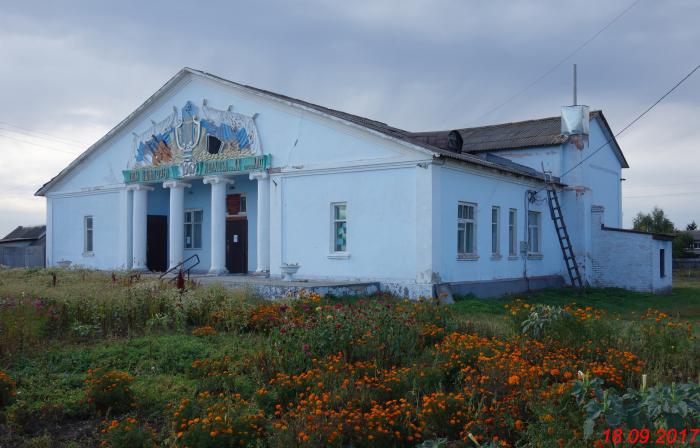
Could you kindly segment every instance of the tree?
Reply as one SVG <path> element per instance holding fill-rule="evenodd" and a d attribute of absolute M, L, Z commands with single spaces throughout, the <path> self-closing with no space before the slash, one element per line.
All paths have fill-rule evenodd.
<path fill-rule="evenodd" d="M 694 220 L 686 226 L 686 230 L 689 231 L 693 231 L 697 230 L 697 225 Z"/>
<path fill-rule="evenodd" d="M 663 210 L 655 206 L 651 213 L 646 214 L 639 212 L 633 221 L 633 228 L 636 230 L 640 230 L 655 233 L 664 233 L 671 234 L 675 232 L 676 230 L 674 223 L 666 217 Z"/>
<path fill-rule="evenodd" d="M 694 239 L 689 233 L 685 232 L 679 232 L 676 236 L 672 243 L 672 248 L 673 258 L 681 258 L 694 257 L 694 254 L 689 251 L 690 248 L 693 243 Z"/>

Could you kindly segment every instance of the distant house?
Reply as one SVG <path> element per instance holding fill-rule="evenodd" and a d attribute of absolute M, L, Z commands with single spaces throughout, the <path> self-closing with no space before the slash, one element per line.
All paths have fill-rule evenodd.
<path fill-rule="evenodd" d="M 19 226 L 0 240 L 0 265 L 12 267 L 43 267 L 45 263 L 46 229 L 45 225 L 39 226 Z"/>
<path fill-rule="evenodd" d="M 693 241 L 689 249 L 690 252 L 698 256 L 700 256 L 700 230 L 694 230 L 692 231 L 688 231 L 687 233 L 691 235 L 693 239 Z"/>

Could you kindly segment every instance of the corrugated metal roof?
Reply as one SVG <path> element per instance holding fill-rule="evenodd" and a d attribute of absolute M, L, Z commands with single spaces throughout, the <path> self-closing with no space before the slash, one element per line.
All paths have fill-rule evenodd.
<path fill-rule="evenodd" d="M 454 129 L 462 137 L 462 152 L 473 153 L 513 149 L 521 149 L 542 146 L 557 146 L 567 142 L 567 137 L 561 134 L 561 117 L 556 116 L 538 119 L 506 123 L 470 128 Z M 410 133 L 409 138 L 417 142 L 423 142 L 444 149 L 448 149 L 448 137 L 451 131 L 441 131 Z M 622 153 L 606 120 L 600 110 L 590 112 L 590 120 L 599 119 L 604 130 L 609 134 L 606 138 L 612 140 L 612 147 L 619 159 L 623 167 L 627 168 L 628 164 Z"/>
<path fill-rule="evenodd" d="M 455 129 L 460 135 L 463 142 L 462 151 L 471 152 L 478 152 L 521 148 L 537 146 L 548 146 L 559 145 L 566 142 L 567 138 L 561 134 L 561 118 L 557 116 L 531 120 L 498 124 L 469 128 Z M 410 137 L 415 141 L 422 141 L 447 150 L 448 135 L 451 131 L 442 131 L 410 133 Z M 592 111 L 589 118 L 594 119 L 600 115 L 600 111 Z"/>
<path fill-rule="evenodd" d="M 16 228 L 2 239 L 0 239 L 0 242 L 4 242 L 22 240 L 35 240 L 40 238 L 45 235 L 46 227 L 44 224 L 39 226 L 30 226 L 28 227 L 20 226 Z"/>

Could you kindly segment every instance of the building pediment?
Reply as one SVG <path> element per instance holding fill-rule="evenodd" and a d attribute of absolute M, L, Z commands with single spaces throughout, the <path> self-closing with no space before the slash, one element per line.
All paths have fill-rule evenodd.
<path fill-rule="evenodd" d="M 172 112 L 158 122 L 153 122 L 149 128 L 139 134 L 133 133 L 132 157 L 127 168 L 123 173 L 125 183 L 146 182 L 156 182 L 172 179 L 263 169 L 269 167 L 269 155 L 262 154 L 255 117 L 234 112 L 232 106 L 225 110 L 221 110 L 210 107 L 204 99 L 199 107 L 192 101 L 187 101 L 181 109 L 174 107 Z"/>

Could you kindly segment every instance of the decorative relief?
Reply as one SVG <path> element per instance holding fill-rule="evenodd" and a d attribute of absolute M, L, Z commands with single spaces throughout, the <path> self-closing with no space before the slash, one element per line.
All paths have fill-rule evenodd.
<path fill-rule="evenodd" d="M 269 166 L 269 155 L 262 155 L 258 133 L 254 118 L 233 111 L 232 105 L 226 110 L 219 110 L 208 106 L 205 99 L 200 108 L 191 101 L 187 102 L 180 111 L 174 106 L 173 112 L 160 122 L 152 122 L 152 126 L 141 134 L 134 134 L 133 145 L 133 159 L 128 169 L 124 171 L 125 182 L 151 182 L 169 178 L 186 177 L 216 173 L 223 173 L 238 170 L 263 169 Z"/>

